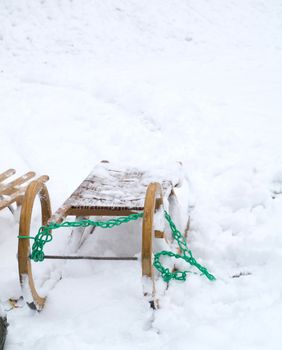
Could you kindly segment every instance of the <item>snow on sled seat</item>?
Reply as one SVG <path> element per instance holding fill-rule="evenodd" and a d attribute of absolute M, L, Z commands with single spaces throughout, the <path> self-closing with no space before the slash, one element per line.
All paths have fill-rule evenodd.
<path fill-rule="evenodd" d="M 96 166 L 88 176 L 58 210 L 52 217 L 50 221 L 59 222 L 69 215 L 82 216 L 86 215 L 109 216 L 120 216 L 127 215 L 133 212 L 142 211 L 144 207 L 147 188 L 150 183 L 158 182 L 161 186 L 163 199 L 167 200 L 172 193 L 174 187 L 180 187 L 182 180 L 182 174 L 181 163 L 174 163 L 170 169 L 166 167 L 155 170 L 144 170 L 136 168 L 121 168 L 106 161 L 102 161 L 99 165 Z"/>
<path fill-rule="evenodd" d="M 0 210 L 8 207 L 13 213 L 12 203 L 16 202 L 18 206 L 22 203 L 22 200 L 29 181 L 31 179 L 35 177 L 35 172 L 31 171 L 9 182 L 6 182 L 7 179 L 16 173 L 15 169 L 9 169 L 4 172 L 0 174 Z M 38 178 L 38 181 L 46 182 L 49 178 L 45 175 Z"/>
<path fill-rule="evenodd" d="M 142 270 L 144 294 L 153 308 L 157 307 L 158 302 L 156 298 L 153 263 L 153 238 L 161 240 L 162 244 L 167 245 L 169 241 L 165 236 L 164 228 L 156 228 L 154 224 L 155 211 L 163 205 L 169 210 L 171 199 L 175 197 L 174 187 L 181 185 L 182 175 L 182 167 L 180 162 L 165 167 L 152 170 L 145 170 L 134 168 L 122 168 L 103 160 L 93 170 L 56 212 L 52 216 L 49 196 L 47 188 L 42 182 L 32 181 L 28 187 L 23 202 L 20 221 L 18 253 L 19 276 L 24 298 L 29 306 L 33 309 L 40 311 L 44 306 L 46 298 L 38 294 L 33 278 L 30 251 L 30 240 L 25 238 L 30 238 L 30 224 L 35 197 L 39 194 L 42 214 L 42 226 L 62 223 L 69 216 L 74 216 L 79 220 L 84 217 L 95 216 L 125 216 L 142 212 L 142 245 L 141 250 Z M 75 257 L 71 256 L 54 256 L 46 255 L 44 259 L 70 259 Z M 113 257 L 94 257 L 76 257 L 80 259 L 108 260 Z M 81 233 L 73 232 L 74 241 L 76 241 L 79 234 L 83 235 L 83 227 Z M 124 257 L 118 257 L 114 259 L 123 261 Z M 136 258 L 130 258 L 127 260 L 136 260 Z"/>

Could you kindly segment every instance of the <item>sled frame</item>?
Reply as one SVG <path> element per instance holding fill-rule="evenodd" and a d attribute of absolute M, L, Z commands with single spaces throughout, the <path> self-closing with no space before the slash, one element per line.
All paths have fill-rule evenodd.
<path fill-rule="evenodd" d="M 89 189 L 89 177 L 80 184 L 80 185 L 56 212 L 52 216 L 49 194 L 47 188 L 43 182 L 38 180 L 32 181 L 27 188 L 23 201 L 20 222 L 19 235 L 29 237 L 32 213 L 35 197 L 39 195 L 41 206 L 41 211 L 42 225 L 46 225 L 50 222 L 61 223 L 69 216 L 74 216 L 78 218 L 92 216 L 125 216 L 143 211 L 142 236 L 142 276 L 146 280 L 146 285 L 150 285 L 149 290 L 144 288 L 144 294 L 153 308 L 158 308 L 158 301 L 156 297 L 153 262 L 153 238 L 165 239 L 164 231 L 154 230 L 154 214 L 163 204 L 163 196 L 162 185 L 156 182 L 150 183 L 145 192 L 144 205 L 141 207 L 131 205 L 125 206 L 112 206 L 110 202 L 105 201 L 103 206 L 92 205 L 91 200 L 85 201 L 87 205 L 77 205 L 78 194 L 82 194 Z M 39 311 L 43 309 L 46 298 L 40 296 L 37 292 L 32 273 L 32 268 L 30 258 L 30 239 L 19 239 L 18 246 L 18 259 L 19 277 L 24 297 L 30 308 Z M 169 191 L 165 191 L 174 196 L 173 185 L 171 182 Z M 50 256 L 51 259 L 64 258 L 60 256 Z M 88 257 L 84 257 L 96 260 L 102 260 L 102 258 Z"/>

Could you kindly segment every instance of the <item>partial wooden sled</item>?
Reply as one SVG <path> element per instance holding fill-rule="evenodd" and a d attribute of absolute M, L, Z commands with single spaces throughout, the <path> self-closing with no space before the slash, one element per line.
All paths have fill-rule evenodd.
<path fill-rule="evenodd" d="M 171 179 L 158 177 L 156 181 L 151 182 L 156 178 L 147 173 L 136 169 L 115 169 L 108 161 L 102 161 L 80 185 L 56 212 L 52 216 L 48 190 L 43 182 L 36 180 L 31 182 L 28 187 L 22 205 L 19 236 L 29 236 L 33 204 L 38 194 L 41 202 L 42 226 L 50 222 L 60 223 L 70 216 L 74 216 L 78 218 L 92 216 L 126 216 L 133 213 L 144 212 L 142 230 L 142 272 L 143 278 L 146 282 L 144 288 L 144 293 L 153 308 L 157 308 L 153 263 L 153 252 L 152 243 L 154 237 L 164 240 L 166 239 L 164 232 L 154 229 L 154 213 L 162 206 L 165 200 L 168 204 L 171 197 L 175 196 L 174 187 L 179 186 L 181 182 Z M 32 274 L 32 268 L 30 258 L 30 239 L 19 239 L 18 248 L 18 257 L 19 277 L 25 299 L 30 308 L 40 311 L 44 306 L 45 298 L 38 294 Z M 45 258 L 71 258 L 62 256 L 45 256 Z M 83 257 L 85 258 L 103 260 L 99 257 Z M 117 260 L 119 258 L 104 258 Z"/>
<path fill-rule="evenodd" d="M 15 202 L 18 208 L 22 203 L 25 192 L 27 187 L 30 180 L 36 176 L 35 172 L 31 171 L 9 182 L 5 181 L 17 172 L 15 169 L 9 169 L 4 172 L 0 174 L 0 210 L 7 208 L 14 214 L 14 209 L 11 205 Z M 38 178 L 37 181 L 45 183 L 49 178 L 49 177 L 45 175 Z"/>

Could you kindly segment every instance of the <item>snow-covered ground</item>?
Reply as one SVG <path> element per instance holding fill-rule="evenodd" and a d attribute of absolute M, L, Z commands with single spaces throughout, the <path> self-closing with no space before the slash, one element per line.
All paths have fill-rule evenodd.
<path fill-rule="evenodd" d="M 212 283 L 203 277 L 191 275 L 186 283 L 172 282 L 161 300 L 160 309 L 154 314 L 142 297 L 140 262 L 61 262 L 43 263 L 35 269 L 49 295 L 42 313 L 34 313 L 25 306 L 8 312 L 9 329 L 7 349 L 180 349 L 281 349 L 282 293 L 281 267 L 282 263 L 282 115 L 282 3 L 277 0 L 180 0 L 174 1 L 106 0 L 102 1 L 80 0 L 32 0 L 26 1 L 2 0 L 0 4 L 0 172 L 13 166 L 20 173 L 31 170 L 50 175 L 49 187 L 53 209 L 57 209 L 99 160 L 108 159 L 122 164 L 155 166 L 181 160 L 190 185 L 189 195 L 191 222 L 188 243 L 194 254 L 218 279 Z M 8 211 L 0 211 L 0 298 L 4 304 L 7 298 L 21 296 L 18 280 L 16 255 L 18 226 Z M 93 253 L 117 254 L 121 252 L 134 255 L 140 253 L 140 223 L 112 232 L 100 231 L 82 250 Z M 59 230 L 50 250 L 62 251 L 68 235 Z M 188 208 L 185 203 L 183 221 L 187 220 Z M 180 199 L 187 195 L 180 191 Z"/>

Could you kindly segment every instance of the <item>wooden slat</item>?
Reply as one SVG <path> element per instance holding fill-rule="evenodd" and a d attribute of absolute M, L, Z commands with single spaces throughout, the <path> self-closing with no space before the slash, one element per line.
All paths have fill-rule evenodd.
<path fill-rule="evenodd" d="M 84 207 L 77 207 L 79 208 L 73 207 L 75 208 L 70 208 L 68 211 L 68 215 L 81 216 L 127 216 L 131 214 L 138 212 L 134 210 L 115 208 L 108 208 Z"/>
<path fill-rule="evenodd" d="M 16 170 L 14 169 L 9 169 L 4 172 L 0 174 L 0 182 L 4 181 L 6 179 L 16 173 Z"/>
<path fill-rule="evenodd" d="M 49 180 L 49 176 L 47 175 L 43 175 L 39 177 L 37 177 L 39 178 L 35 180 L 37 180 L 44 183 L 48 181 Z"/>
<path fill-rule="evenodd" d="M 31 172 L 29 172 L 14 180 L 8 183 L 0 185 L 0 195 L 9 195 L 18 190 L 17 188 L 14 188 L 24 183 L 29 180 L 35 176 L 35 172 L 29 171 Z"/>
<path fill-rule="evenodd" d="M 24 192 L 25 192 L 25 188 L 23 188 L 6 197 L 0 199 L 0 210 L 6 207 L 7 207 L 16 201 L 19 197 L 23 196 Z"/>
<path fill-rule="evenodd" d="M 25 186 L 23 186 L 19 188 L 11 187 L 6 188 L 1 194 L 0 197 L 0 210 L 11 205 L 13 203 L 23 198 L 25 192 L 28 185 L 28 184 Z M 19 187 L 20 184 L 25 182 L 32 178 L 35 174 L 34 172 L 30 172 L 26 174 L 10 183 L 11 186 L 12 182 L 15 187 L 15 184 Z M 44 183 L 50 179 L 47 175 L 42 175 L 44 176 L 40 176 L 37 180 L 43 183 Z M 9 169 L 12 170 L 14 169 Z"/>
<path fill-rule="evenodd" d="M 134 213 L 138 212 L 139 211 L 134 211 L 127 209 L 122 209 L 122 210 L 114 208 L 113 209 L 109 208 L 84 207 L 77 207 L 79 208 L 73 207 L 73 208 L 66 206 L 62 206 L 52 215 L 48 222 L 52 222 L 61 223 L 68 216 L 127 216 Z"/>

